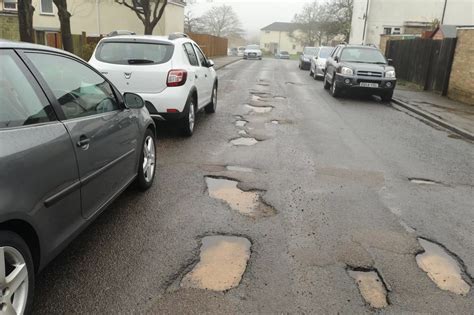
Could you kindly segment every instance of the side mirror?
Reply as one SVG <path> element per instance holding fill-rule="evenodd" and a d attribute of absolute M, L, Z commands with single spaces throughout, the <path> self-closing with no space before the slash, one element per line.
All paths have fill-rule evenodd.
<path fill-rule="evenodd" d="M 335 56 L 334 59 L 336 62 L 339 62 L 339 57 L 337 56 Z"/>
<path fill-rule="evenodd" d="M 215 64 L 212 60 L 208 60 L 207 65 L 209 68 L 214 66 Z"/>
<path fill-rule="evenodd" d="M 393 66 L 393 59 L 387 59 L 388 63 L 388 65 Z"/>
<path fill-rule="evenodd" d="M 141 96 L 138 95 L 134 93 L 128 93 L 128 92 L 123 94 L 124 102 L 126 107 L 132 109 L 139 109 L 144 107 L 145 105 L 145 103 Z"/>

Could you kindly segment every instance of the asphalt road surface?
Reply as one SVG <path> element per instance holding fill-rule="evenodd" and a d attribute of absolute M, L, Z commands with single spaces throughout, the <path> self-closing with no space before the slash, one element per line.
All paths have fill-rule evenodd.
<path fill-rule="evenodd" d="M 391 313 L 416 312 L 468 314 L 474 311 L 474 289 L 463 295 L 440 288 L 417 263 L 417 255 L 424 252 L 419 237 L 438 244 L 454 262 L 469 290 L 474 272 L 474 154 L 473 145 L 402 111 L 371 98 L 332 98 L 319 81 L 314 81 L 307 72 L 298 70 L 296 61 L 269 60 L 241 61 L 219 70 L 220 83 L 218 111 L 215 115 L 198 114 L 195 136 L 190 139 L 181 138 L 170 126 L 160 125 L 158 150 L 158 171 L 155 184 L 148 192 L 141 194 L 131 187 L 38 276 L 34 314 L 109 314 L 148 313 L 152 314 L 209 313 L 233 314 L 242 313 L 364 313 L 376 310 L 365 297 L 380 293 L 375 287 L 354 280 L 355 272 L 371 272 L 387 295 L 386 304 L 380 311 Z M 193 288 L 193 276 L 188 276 L 186 287 L 180 281 L 199 263 L 202 238 L 221 235 L 245 237 L 251 243 L 249 260 L 243 259 L 245 272 L 240 278 L 225 279 L 238 285 L 222 292 Z M 206 178 L 238 181 L 238 193 L 229 193 L 236 199 L 228 203 L 209 195 Z M 234 209 L 241 197 L 259 203 L 256 213 L 243 213 Z M 212 270 L 224 265 L 216 263 L 207 276 L 216 277 Z M 447 266 L 433 261 L 444 272 Z M 248 246 L 240 251 L 248 253 Z"/>

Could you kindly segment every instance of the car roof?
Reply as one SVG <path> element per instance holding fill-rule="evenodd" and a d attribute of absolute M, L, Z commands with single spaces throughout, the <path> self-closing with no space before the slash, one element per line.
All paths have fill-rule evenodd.
<path fill-rule="evenodd" d="M 343 44 L 339 45 L 339 46 L 351 48 L 360 48 L 373 49 L 378 50 L 378 48 L 371 45 L 365 45 L 349 44 L 351 45 L 346 44 Z"/>
<path fill-rule="evenodd" d="M 184 37 L 173 39 L 170 40 L 168 36 L 145 35 L 117 35 L 119 36 L 104 37 L 101 41 L 101 42 L 122 40 L 131 41 L 137 41 L 152 42 L 154 41 L 158 43 L 179 44 L 179 43 L 192 42 L 191 38 Z"/>
<path fill-rule="evenodd" d="M 19 42 L 11 41 L 0 39 L 0 49 L 28 49 L 46 51 L 64 54 L 64 55 L 68 55 L 74 57 L 78 59 L 82 59 L 81 58 L 73 54 L 63 50 L 43 45 L 29 43 L 23 42 Z"/>

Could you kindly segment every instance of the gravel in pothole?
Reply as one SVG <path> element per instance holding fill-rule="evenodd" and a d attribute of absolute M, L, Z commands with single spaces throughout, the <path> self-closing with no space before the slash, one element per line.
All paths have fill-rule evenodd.
<path fill-rule="evenodd" d="M 382 280 L 377 272 L 372 270 L 362 271 L 349 269 L 348 272 L 349 274 L 355 281 L 363 298 L 371 307 L 379 309 L 388 306 L 387 294 L 387 290 Z"/>
<path fill-rule="evenodd" d="M 223 201 L 229 205 L 229 207 L 243 215 L 254 218 L 274 215 L 275 213 L 274 209 L 262 202 L 259 191 L 244 191 L 238 188 L 238 182 L 234 180 L 223 178 L 206 177 L 206 181 L 208 189 L 209 197 Z"/>
<path fill-rule="evenodd" d="M 266 106 L 254 106 L 246 104 L 245 107 L 249 109 L 254 112 L 259 113 L 266 113 L 270 112 L 273 108 L 274 107 Z"/>
<path fill-rule="evenodd" d="M 248 134 L 245 130 L 241 130 L 237 133 L 242 136 L 247 136 Z"/>
<path fill-rule="evenodd" d="M 254 138 L 245 137 L 241 137 L 241 138 L 234 139 L 230 141 L 231 144 L 235 146 L 252 146 L 258 143 L 258 142 L 259 141 Z"/>
<path fill-rule="evenodd" d="M 185 275 L 181 282 L 181 287 L 186 288 L 192 288 L 216 291 L 226 291 L 238 286 L 246 269 L 251 252 L 251 243 L 247 238 L 234 236 L 209 236 L 203 238 L 200 250 L 200 261 L 189 273 Z"/>
<path fill-rule="evenodd" d="M 245 127 L 245 126 L 248 122 L 244 120 L 240 120 L 236 121 L 235 125 L 238 127 Z"/>
<path fill-rule="evenodd" d="M 442 246 L 421 238 L 418 239 L 420 245 L 424 248 L 424 252 L 417 255 L 416 257 L 416 261 L 419 267 L 428 274 L 429 277 L 440 289 L 448 291 L 461 295 L 467 295 L 470 290 L 470 286 L 463 278 L 463 274 L 465 274 L 464 267 L 450 254 Z"/>

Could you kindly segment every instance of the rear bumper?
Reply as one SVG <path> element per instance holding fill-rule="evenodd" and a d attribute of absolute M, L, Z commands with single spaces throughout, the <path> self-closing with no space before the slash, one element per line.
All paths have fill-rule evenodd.
<path fill-rule="evenodd" d="M 320 68 L 317 64 L 315 67 L 315 72 L 316 76 L 320 77 L 324 77 L 325 73 L 325 69 L 324 68 Z"/>
<path fill-rule="evenodd" d="M 189 93 L 189 88 L 185 86 L 179 87 L 169 87 L 160 93 L 137 93 L 144 99 L 146 108 L 147 108 L 152 118 L 156 120 L 173 120 L 178 119 L 184 116 L 184 112 Z"/>
<path fill-rule="evenodd" d="M 346 76 L 338 74 L 336 76 L 336 85 L 344 90 L 348 90 L 356 92 L 368 93 L 379 94 L 383 94 L 388 92 L 393 91 L 396 85 L 396 78 L 378 78 L 358 76 Z M 368 87 L 359 85 L 364 82 L 378 84 L 378 87 Z"/>

